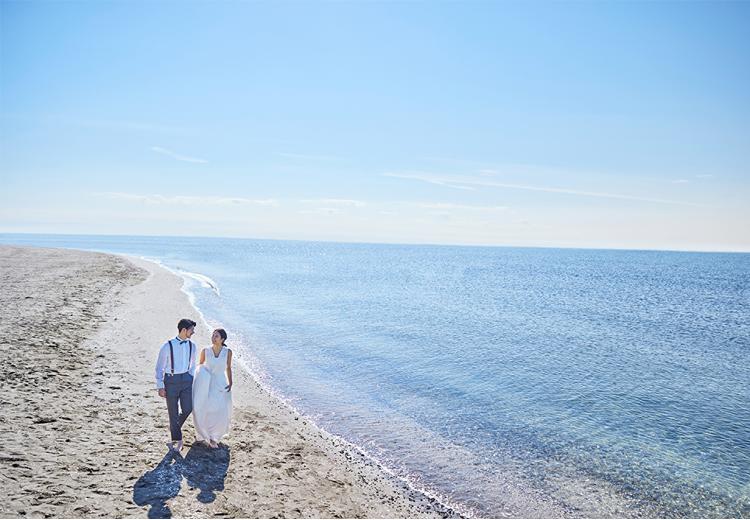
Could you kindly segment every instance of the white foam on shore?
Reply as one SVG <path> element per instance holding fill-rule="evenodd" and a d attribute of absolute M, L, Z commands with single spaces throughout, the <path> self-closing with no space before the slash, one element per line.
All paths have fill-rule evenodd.
<path fill-rule="evenodd" d="M 218 284 L 212 279 L 204 274 L 191 272 L 177 267 L 173 268 L 166 265 L 161 260 L 143 256 L 139 256 L 140 259 L 154 263 L 161 267 L 182 278 L 185 280 L 190 279 L 197 281 L 202 287 L 212 289 L 217 296 L 221 296 Z"/>
<path fill-rule="evenodd" d="M 190 271 L 178 270 L 179 274 L 183 277 L 193 279 L 199 282 L 202 287 L 211 289 L 215 292 L 217 296 L 220 296 L 220 291 L 218 285 L 212 279 L 207 276 L 198 273 L 188 272 Z"/>
<path fill-rule="evenodd" d="M 211 288 L 217 296 L 221 296 L 218 284 L 208 276 L 199 273 L 195 273 L 177 268 L 173 268 L 164 264 L 161 260 L 151 257 L 131 255 L 121 255 L 125 257 L 132 256 L 141 260 L 152 263 L 183 279 L 183 283 L 181 287 L 182 292 L 186 294 L 192 306 L 198 313 L 202 321 L 209 330 L 213 327 L 208 321 L 202 311 L 197 304 L 195 294 L 187 288 L 187 284 L 188 280 L 194 280 L 199 282 L 203 288 Z"/>

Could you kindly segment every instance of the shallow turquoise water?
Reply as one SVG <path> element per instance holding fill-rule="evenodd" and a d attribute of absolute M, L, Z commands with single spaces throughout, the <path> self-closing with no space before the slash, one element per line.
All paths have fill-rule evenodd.
<path fill-rule="evenodd" d="M 750 517 L 750 255 L 664 252 L 381 245 L 189 238 L 0 235 L 0 243 L 21 243 L 129 253 L 157 260 L 186 276 L 186 285 L 209 322 L 227 327 L 232 347 L 245 351 L 251 369 L 268 385 L 320 426 L 352 442 L 403 478 L 469 513 L 484 516 L 618 516 L 709 517 Z M 208 276 L 218 291 L 186 273 Z"/>

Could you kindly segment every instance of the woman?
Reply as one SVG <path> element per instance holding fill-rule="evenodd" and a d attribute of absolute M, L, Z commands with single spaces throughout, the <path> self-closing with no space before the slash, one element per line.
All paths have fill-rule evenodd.
<path fill-rule="evenodd" d="M 212 335 L 212 347 L 201 349 L 199 363 L 195 371 L 193 386 L 193 417 L 196 433 L 196 439 L 207 443 L 212 448 L 217 448 L 219 440 L 228 432 L 231 417 L 232 401 L 230 392 L 232 387 L 232 372 L 231 368 L 232 352 L 225 344 L 227 335 L 224 329 L 215 329 Z"/>

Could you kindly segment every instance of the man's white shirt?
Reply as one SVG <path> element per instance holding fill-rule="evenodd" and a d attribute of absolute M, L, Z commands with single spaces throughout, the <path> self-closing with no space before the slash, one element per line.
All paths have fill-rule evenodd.
<path fill-rule="evenodd" d="M 197 347 L 193 342 L 192 353 L 192 358 L 190 358 L 190 340 L 181 340 L 178 336 L 171 340 L 174 357 L 174 373 L 177 374 L 188 372 L 193 376 L 196 367 Z M 164 388 L 164 374 L 172 372 L 170 354 L 170 347 L 169 342 L 165 342 L 160 349 L 156 365 L 155 376 L 158 389 Z"/>

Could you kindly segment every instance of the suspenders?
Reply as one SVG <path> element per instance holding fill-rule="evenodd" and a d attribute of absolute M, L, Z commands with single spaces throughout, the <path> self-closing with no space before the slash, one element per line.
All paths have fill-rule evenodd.
<path fill-rule="evenodd" d="M 174 375 L 174 358 L 172 340 L 169 340 L 170 354 L 171 374 Z M 193 346 L 192 342 L 188 340 L 189 344 L 189 354 L 188 367 L 187 372 L 189 372 L 192 360 L 192 350 Z"/>
<path fill-rule="evenodd" d="M 172 340 L 169 340 L 170 353 L 171 373 L 172 374 L 174 374 L 174 362 L 173 349 Z"/>

